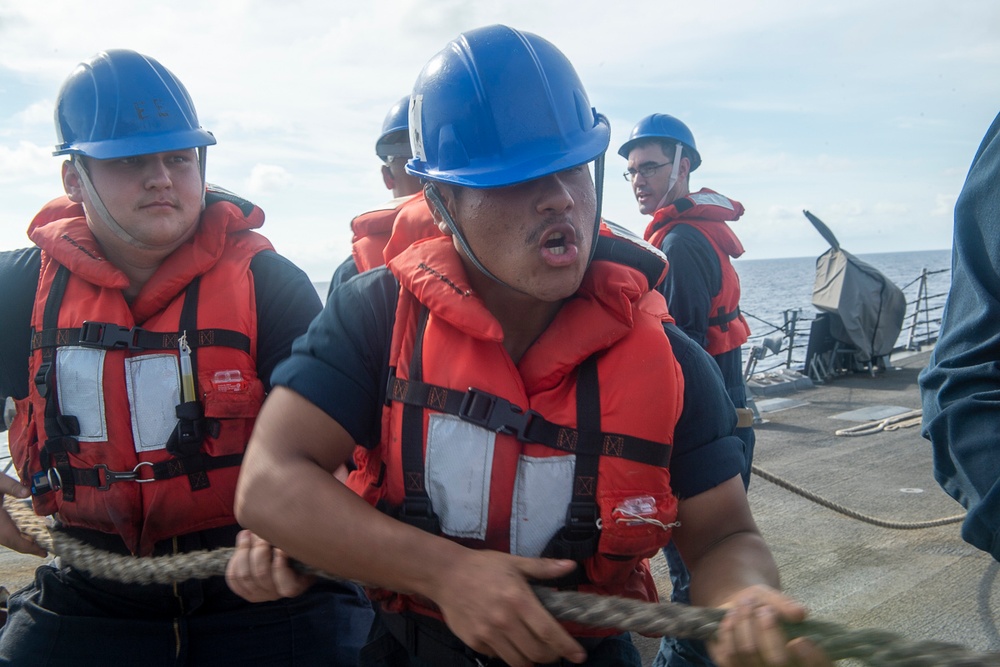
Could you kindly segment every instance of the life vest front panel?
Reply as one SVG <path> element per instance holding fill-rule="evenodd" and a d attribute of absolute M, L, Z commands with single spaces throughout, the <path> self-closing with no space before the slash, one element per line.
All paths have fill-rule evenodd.
<path fill-rule="evenodd" d="M 22 482 L 26 484 L 53 464 L 45 443 L 55 434 L 47 433 L 45 383 L 34 381 L 47 360 L 54 372 L 54 387 L 61 417 L 77 417 L 80 432 L 72 437 L 78 451 L 67 451 L 69 467 L 97 473 L 107 488 L 76 484 L 70 501 L 58 490 L 34 496 L 35 512 L 44 515 L 57 513 L 64 524 L 118 534 L 133 553 L 148 554 L 156 542 L 176 535 L 235 523 L 233 504 L 238 465 L 198 471 L 193 461 L 185 469 L 195 472 L 149 482 L 115 481 L 107 473 L 136 471 L 138 479 L 148 479 L 152 464 L 173 465 L 178 461 L 165 450 L 165 437 L 177 422 L 172 405 L 180 402 L 178 337 L 185 292 L 172 289 L 173 277 L 153 278 L 130 308 L 108 262 L 103 259 L 82 217 L 52 221 L 58 238 L 82 248 L 92 256 L 69 275 L 58 311 L 58 330 L 77 330 L 86 322 L 106 323 L 128 330 L 134 327 L 163 334 L 164 349 L 104 349 L 73 343 L 52 348 L 34 349 L 30 360 L 29 407 L 11 439 L 11 448 Z M 212 458 L 242 454 L 265 392 L 256 372 L 257 315 L 250 261 L 256 253 L 272 247 L 265 239 L 252 231 L 223 232 L 227 223 L 216 221 L 209 223 L 223 231 L 216 248 L 204 238 L 201 253 L 215 254 L 201 275 L 196 315 L 197 331 L 189 332 L 197 374 L 196 391 L 206 416 L 219 430 L 204 437 L 199 453 Z M 32 321 L 35 336 L 44 329 L 44 313 L 60 265 L 44 247 Z M 222 330 L 240 333 L 249 341 L 247 350 L 212 343 L 213 332 Z M 241 215 L 231 204 L 215 204 L 204 212 L 202 220 Z M 148 299 L 159 300 L 154 313 L 137 322 L 134 312 L 151 309 Z"/>

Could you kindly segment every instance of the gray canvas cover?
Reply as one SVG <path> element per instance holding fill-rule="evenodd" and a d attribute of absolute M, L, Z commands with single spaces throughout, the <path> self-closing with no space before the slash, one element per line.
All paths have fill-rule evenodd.
<path fill-rule="evenodd" d="M 831 248 L 817 259 L 812 303 L 818 309 L 832 314 L 831 335 L 839 341 L 852 345 L 858 349 L 857 360 L 863 364 L 890 354 L 900 333 L 906 309 L 905 296 L 899 288 L 875 268 L 842 249 Z"/>

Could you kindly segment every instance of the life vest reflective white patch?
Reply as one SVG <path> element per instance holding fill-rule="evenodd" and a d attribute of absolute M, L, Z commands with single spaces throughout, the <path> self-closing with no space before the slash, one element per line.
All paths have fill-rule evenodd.
<path fill-rule="evenodd" d="M 59 403 L 64 414 L 76 416 L 79 426 L 79 434 L 75 437 L 82 442 L 102 442 L 108 439 L 105 398 L 103 388 L 104 363 L 106 355 L 106 350 L 81 348 L 72 346 L 63 349 L 56 357 L 57 394 Z"/>
<path fill-rule="evenodd" d="M 132 424 L 134 445 L 137 452 L 163 449 L 177 425 L 176 407 L 181 403 L 178 359 L 173 354 L 153 354 L 125 359 L 125 374 L 127 395 Z"/>

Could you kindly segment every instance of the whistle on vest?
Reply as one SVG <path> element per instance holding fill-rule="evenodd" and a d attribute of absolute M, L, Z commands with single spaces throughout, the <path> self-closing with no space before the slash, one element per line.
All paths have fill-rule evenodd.
<path fill-rule="evenodd" d="M 191 358 L 191 350 L 187 342 L 186 331 L 184 331 L 178 341 L 180 370 L 181 374 L 181 402 L 185 403 L 197 400 L 193 370 Z"/>

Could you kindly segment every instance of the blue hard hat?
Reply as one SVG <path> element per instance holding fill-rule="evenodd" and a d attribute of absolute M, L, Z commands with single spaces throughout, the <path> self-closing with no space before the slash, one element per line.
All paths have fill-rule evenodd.
<path fill-rule="evenodd" d="M 701 157 L 697 150 L 693 135 L 688 127 L 682 121 L 668 114 L 655 113 L 642 119 L 633 127 L 628 140 L 619 149 L 618 154 L 627 159 L 630 152 L 634 145 L 648 139 L 665 139 L 681 143 L 690 154 L 691 166 L 689 171 L 694 171 L 701 163 Z"/>
<path fill-rule="evenodd" d="M 381 133 L 376 143 L 376 154 L 383 159 L 389 157 L 413 157 L 409 146 L 408 123 L 410 96 L 406 95 L 393 105 L 387 113 L 383 122 Z"/>
<path fill-rule="evenodd" d="M 182 83 L 155 59 L 130 50 L 109 50 L 99 53 L 77 66 L 64 83 L 58 94 L 55 112 L 55 121 L 58 143 L 53 155 L 75 154 L 100 159 L 109 159 L 215 145 L 214 135 L 200 127 L 191 98 Z"/>
<path fill-rule="evenodd" d="M 593 107 L 570 61 L 552 44 L 539 36 L 496 24 L 463 33 L 432 58 L 422 70 L 413 89 L 410 116 L 410 142 L 414 157 L 407 163 L 407 171 L 420 178 L 475 188 L 494 188 L 531 180 L 594 160 L 605 153 L 610 140 L 610 124 Z"/>

